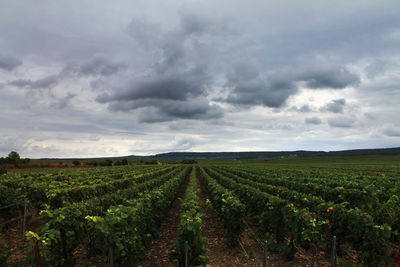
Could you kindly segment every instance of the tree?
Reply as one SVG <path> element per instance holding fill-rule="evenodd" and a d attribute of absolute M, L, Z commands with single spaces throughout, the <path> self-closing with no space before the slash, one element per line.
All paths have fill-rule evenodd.
<path fill-rule="evenodd" d="M 20 160 L 20 156 L 17 152 L 13 151 L 11 152 L 10 152 L 7 158 L 8 159 L 10 163 L 16 163 Z"/>
<path fill-rule="evenodd" d="M 76 166 L 80 165 L 80 161 L 76 160 L 73 160 L 72 163 L 75 167 Z"/>

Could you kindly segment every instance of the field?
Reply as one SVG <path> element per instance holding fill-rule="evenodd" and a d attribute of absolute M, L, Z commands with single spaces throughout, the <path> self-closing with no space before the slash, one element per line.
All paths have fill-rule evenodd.
<path fill-rule="evenodd" d="M 14 170 L 0 177 L 0 265 L 35 264 L 40 253 L 40 264 L 46 266 L 107 266 L 112 261 L 115 266 L 171 266 L 184 265 L 184 249 L 186 240 L 189 246 L 188 254 L 191 265 L 232 266 L 262 266 L 264 241 L 268 242 L 268 266 L 329 266 L 332 238 L 336 236 L 337 243 L 335 256 L 338 266 L 396 266 L 400 239 L 400 156 L 364 156 L 360 157 L 292 158 L 256 160 L 204 160 L 194 164 L 134 165 L 90 168 L 78 167 L 24 170 Z M 26 219 L 26 237 L 22 237 L 22 222 Z M 12 222 L 5 222 L 22 217 Z"/>

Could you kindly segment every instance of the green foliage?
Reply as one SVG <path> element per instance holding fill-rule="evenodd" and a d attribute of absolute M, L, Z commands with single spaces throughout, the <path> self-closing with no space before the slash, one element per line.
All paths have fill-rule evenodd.
<path fill-rule="evenodd" d="M 74 199 L 70 199 L 71 203 L 63 203 L 60 208 L 53 208 L 49 206 L 41 212 L 43 226 L 40 232 L 41 248 L 47 261 L 54 265 L 73 265 L 75 261 L 73 253 L 79 246 L 83 245 L 87 258 L 96 255 L 104 256 L 108 254 L 109 244 L 112 246 L 114 258 L 118 264 L 133 263 L 138 261 L 144 256 L 144 252 L 152 236 L 156 234 L 157 228 L 176 196 L 178 190 L 188 174 L 190 168 L 174 167 L 158 167 L 156 171 L 147 174 L 130 177 L 130 180 L 135 181 L 130 187 L 119 183 L 120 189 L 115 188 L 110 192 L 82 202 L 74 202 Z M 66 196 L 73 196 L 70 191 Z"/>
<path fill-rule="evenodd" d="M 199 161 L 199 165 L 210 164 L 205 168 L 198 168 L 198 174 L 208 193 L 209 201 L 224 220 L 230 243 L 236 243 L 243 229 L 243 220 L 247 215 L 267 237 L 270 249 L 280 252 L 291 259 L 299 247 L 303 250 L 318 248 L 329 253 L 331 236 L 336 234 L 338 242 L 338 255 L 340 259 L 347 258 L 347 251 L 358 251 L 358 265 L 369 266 L 388 266 L 392 260 L 389 248 L 400 241 L 400 186 L 398 174 L 400 170 L 398 158 L 381 162 L 377 157 L 360 158 L 354 161 L 348 158 L 316 159 L 299 159 L 244 161 Z M 26 197 L 32 205 L 42 210 L 41 215 L 42 229 L 38 232 L 42 261 L 51 266 L 72 266 L 75 262 L 75 252 L 83 247 L 83 255 L 89 258 L 94 256 L 106 258 L 111 243 L 117 265 L 129 264 L 140 259 L 152 237 L 157 234 L 159 224 L 165 215 L 188 172 L 190 167 L 172 165 L 166 166 L 152 165 L 118 166 L 122 161 L 114 163 L 114 167 L 82 168 L 71 168 L 47 170 L 9 172 L 0 176 L 0 206 L 17 205 L 0 210 L 0 218 L 14 218 L 23 208 L 23 201 Z M 184 236 L 179 244 L 189 239 L 196 245 L 189 246 L 201 250 L 204 239 L 198 235 L 202 217 L 197 208 L 197 187 L 189 187 L 182 208 L 180 233 Z M 0 262 L 10 253 L 1 251 Z M 199 255 L 199 263 L 206 259 Z M 6 163 L 4 157 L 0 163 Z M 19 159 L 18 164 L 25 160 Z"/>
<path fill-rule="evenodd" d="M 139 163 L 148 165 L 157 164 L 158 164 L 158 161 L 156 160 L 140 160 Z"/>
<path fill-rule="evenodd" d="M 341 242 L 349 242 L 353 248 L 361 251 L 361 260 L 365 266 L 377 266 L 387 259 L 391 238 L 398 239 L 398 232 L 392 230 L 392 226 L 399 227 L 392 222 L 398 222 L 397 211 L 399 206 L 398 198 L 392 197 L 384 205 L 380 204 L 376 193 L 367 194 L 353 190 L 342 190 L 342 195 L 338 197 L 339 202 L 344 195 L 346 200 L 352 201 L 355 208 L 351 208 L 350 202 L 343 202 L 339 204 L 327 202 L 319 196 L 301 192 L 303 187 L 309 185 L 313 188 L 320 186 L 320 195 L 336 194 L 337 188 L 325 187 L 316 184 L 306 184 L 315 178 L 307 176 L 300 184 L 294 181 L 301 178 L 285 177 L 278 173 L 273 179 L 265 175 L 265 169 L 255 176 L 253 170 L 240 171 L 236 170 L 215 168 L 214 170 L 208 169 L 208 172 L 222 184 L 234 190 L 246 204 L 250 212 L 265 228 L 274 233 L 277 239 L 277 244 L 288 258 L 293 257 L 295 250 L 294 241 L 307 249 L 312 244 L 324 248 L 324 244 L 331 236 L 336 235 Z M 369 207 L 357 199 L 364 197 L 365 201 L 375 201 L 374 207 L 378 207 L 368 213 L 357 207 L 357 205 L 365 209 Z M 391 215 L 391 220 L 382 220 L 382 213 Z M 317 176 L 315 180 L 319 184 L 327 182 Z M 295 185 L 292 189 L 279 186 L 281 183 L 286 186 Z M 384 224 L 377 224 L 380 220 Z M 342 182 L 344 186 L 348 184 Z M 376 214 L 374 218 L 371 214 Z"/>
<path fill-rule="evenodd" d="M 19 188 L 11 188 L 4 185 L 0 184 L 0 207 L 3 209 L 0 209 L 0 218 L 6 219 L 11 218 L 18 215 L 19 211 L 20 213 L 22 208 L 23 210 L 24 200 L 24 196 L 21 189 Z"/>
<path fill-rule="evenodd" d="M 241 202 L 237 197 L 228 190 L 223 187 L 207 174 L 203 168 L 200 168 L 199 174 L 202 181 L 205 185 L 209 195 L 209 197 L 214 207 L 223 219 L 227 230 L 227 237 L 230 244 L 235 246 L 238 245 L 238 241 L 244 229 L 245 206 Z"/>
<path fill-rule="evenodd" d="M 181 164 L 196 164 L 199 163 L 195 160 L 191 159 L 186 159 L 182 161 L 181 160 Z"/>
<path fill-rule="evenodd" d="M 7 174 L 7 169 L 5 167 L 1 166 L 0 167 L 0 175 L 5 174 Z"/>
<path fill-rule="evenodd" d="M 0 164 L 13 164 L 17 167 L 19 163 L 29 163 L 30 161 L 30 159 L 29 158 L 21 159 L 19 154 L 17 152 L 13 151 L 11 151 L 6 158 L 2 157 L 0 159 Z"/>
<path fill-rule="evenodd" d="M 159 188 L 145 195 L 138 199 L 128 201 L 128 205 L 123 205 L 113 206 L 109 208 L 104 216 L 86 216 L 86 218 L 95 231 L 94 235 L 96 240 L 108 240 L 112 245 L 114 258 L 120 265 L 129 264 L 135 264 L 144 257 L 146 248 L 150 242 L 152 236 L 156 234 L 157 228 L 161 221 L 168 211 L 168 209 L 176 197 L 180 187 L 188 174 L 188 167 L 183 173 L 168 181 Z"/>
<path fill-rule="evenodd" d="M 17 152 L 13 151 L 9 153 L 7 158 L 9 159 L 11 163 L 15 163 L 19 161 L 20 160 L 20 156 Z"/>
<path fill-rule="evenodd" d="M 205 265 L 208 261 L 206 245 L 206 239 L 201 236 L 202 220 L 202 216 L 199 203 L 199 190 L 195 173 L 195 169 L 193 169 L 191 173 L 188 187 L 186 191 L 185 197 L 181 205 L 180 223 L 178 227 L 178 238 L 176 241 L 176 253 L 180 266 L 184 266 L 184 249 L 185 241 L 188 241 L 189 250 L 188 254 L 190 265 Z"/>
<path fill-rule="evenodd" d="M 123 160 L 118 160 L 114 162 L 114 165 L 117 166 L 128 165 L 128 160 L 126 159 L 121 159 Z"/>

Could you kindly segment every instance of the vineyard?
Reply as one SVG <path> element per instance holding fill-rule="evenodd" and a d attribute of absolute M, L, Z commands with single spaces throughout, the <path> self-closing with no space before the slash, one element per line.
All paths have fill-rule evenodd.
<path fill-rule="evenodd" d="M 219 248 L 210 246 L 209 239 L 204 228 L 212 229 L 217 224 L 209 225 L 211 220 L 219 220 L 222 224 L 216 230 L 223 236 L 220 244 L 226 253 L 242 253 L 248 261 L 242 266 L 262 266 L 260 248 L 253 247 L 251 254 L 246 246 L 247 239 L 253 239 L 256 245 L 267 240 L 270 266 L 329 266 L 333 236 L 338 240 L 334 257 L 337 266 L 397 266 L 398 248 L 400 240 L 400 179 L 398 157 L 388 161 L 378 159 L 358 162 L 346 159 L 327 162 L 293 161 L 206 161 L 195 164 L 136 165 L 90 168 L 73 168 L 45 169 L 33 172 L 23 171 L 0 175 L 0 264 L 17 264 L 22 261 L 45 266 L 148 266 L 152 256 L 161 258 L 162 249 L 155 249 L 156 242 L 173 239 L 164 266 L 185 266 L 186 254 L 190 265 L 217 264 L 221 266 L 233 266 L 228 263 L 219 262 L 213 251 Z M 8 232 L 20 226 L 23 219 L 25 237 L 18 240 L 23 243 L 17 250 Z M 162 232 L 164 227 L 173 227 L 167 239 Z M 36 227 L 28 228 L 35 219 Z M 169 218 L 176 222 L 164 224 Z M 14 234 L 21 236 L 22 230 Z M 155 267 L 163 264 L 154 262 Z M 19 258 L 12 254 L 19 252 Z"/>

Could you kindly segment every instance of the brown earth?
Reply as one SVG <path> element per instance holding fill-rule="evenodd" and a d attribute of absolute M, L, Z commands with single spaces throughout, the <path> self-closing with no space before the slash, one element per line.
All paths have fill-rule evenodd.
<path fill-rule="evenodd" d="M 257 231 L 255 225 L 249 222 L 242 236 L 238 247 L 233 247 L 228 244 L 223 220 L 218 217 L 216 210 L 206 203 L 207 196 L 204 185 L 198 180 L 199 186 L 201 191 L 200 196 L 200 204 L 203 216 L 203 223 L 202 234 L 207 240 L 207 244 L 209 260 L 208 266 L 263 266 L 264 252 L 261 244 L 258 242 L 262 240 L 262 234 Z M 309 255 L 296 255 L 295 261 L 286 261 L 280 254 L 268 252 L 267 257 L 268 266 L 313 266 L 312 261 Z M 328 266 L 326 261 L 320 260 L 317 266 Z"/>
<path fill-rule="evenodd" d="M 189 181 L 189 176 L 188 176 L 181 190 L 178 195 L 178 198 L 174 202 L 164 221 L 160 224 L 159 236 L 153 240 L 147 252 L 144 260 L 139 263 L 138 267 L 157 266 L 167 266 L 165 267 L 174 266 L 178 266 L 178 261 L 170 257 L 171 253 L 175 250 L 175 241 L 178 237 L 178 233 L 177 230 L 179 225 L 180 219 L 180 212 L 181 202 L 184 197 Z"/>
<path fill-rule="evenodd" d="M 23 228 L 23 219 L 19 219 L 19 220 L 12 222 L 8 227 L 2 226 L 0 228 L 0 255 L 2 255 L 4 251 L 1 251 L 2 249 L 6 249 L 9 252 L 8 263 L 15 263 L 20 262 L 27 263 L 28 252 L 33 246 L 31 242 L 27 240 L 27 238 L 22 234 Z M 28 213 L 31 215 L 27 215 L 26 228 L 25 227 L 26 232 L 30 231 L 37 232 L 40 227 L 40 217 L 37 210 L 29 206 Z"/>

